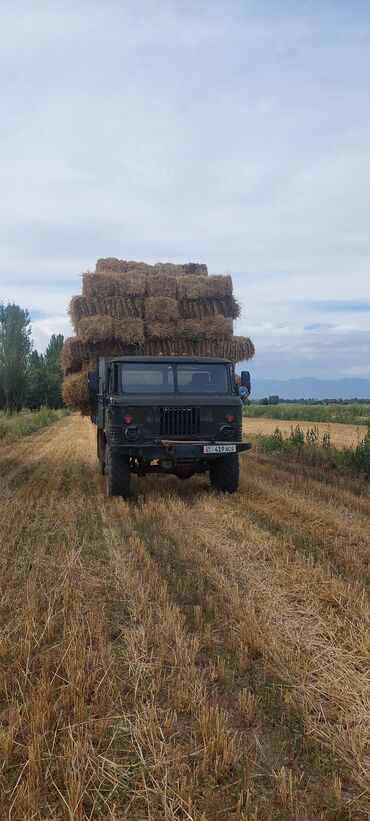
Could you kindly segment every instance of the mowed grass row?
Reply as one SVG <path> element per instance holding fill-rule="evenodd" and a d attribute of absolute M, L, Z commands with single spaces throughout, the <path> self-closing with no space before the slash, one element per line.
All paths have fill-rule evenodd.
<path fill-rule="evenodd" d="M 137 497 L 130 503 L 104 499 L 103 483 L 97 472 L 94 426 L 74 415 L 48 430 L 3 449 L 2 520 L 0 561 L 1 733 L 0 817 L 15 819 L 191 819 L 195 821 L 366 817 L 367 652 L 366 629 L 368 615 L 364 589 L 364 553 L 354 564 L 352 556 L 364 537 L 368 499 L 345 489 L 296 475 L 296 482 L 274 465 L 269 479 L 267 458 L 244 456 L 241 491 L 232 498 L 220 498 L 210 491 L 204 478 L 182 483 L 170 479 L 135 482 Z M 337 539 L 342 551 L 337 562 L 332 542 Z M 302 541 L 292 539 L 293 521 Z M 325 531 L 325 506 L 332 521 Z M 351 533 L 353 549 L 344 550 Z M 316 536 L 314 512 L 319 502 Z"/>
<path fill-rule="evenodd" d="M 244 408 L 243 413 L 246 417 L 283 420 L 331 423 L 370 425 L 370 403 L 355 403 L 341 404 L 333 403 L 312 405 L 299 403 L 283 403 L 276 405 L 264 405 L 252 404 Z"/>

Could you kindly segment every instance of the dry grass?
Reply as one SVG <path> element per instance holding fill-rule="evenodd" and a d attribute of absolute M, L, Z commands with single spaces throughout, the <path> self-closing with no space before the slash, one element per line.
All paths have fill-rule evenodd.
<path fill-rule="evenodd" d="M 370 505 L 365 484 L 360 495 L 297 473 L 291 479 L 280 467 L 247 453 L 243 458 L 241 491 L 230 499 L 210 493 L 204 478 L 182 483 L 170 478 L 135 482 L 138 495 L 130 505 L 118 499 L 106 502 L 96 463 L 94 426 L 75 415 L 0 452 L 2 529 L 0 539 L 0 743 L 2 766 L 0 773 L 0 819 L 71 819 L 228 821 L 365 819 L 367 815 L 368 655 L 368 608 L 361 575 L 356 576 L 355 544 L 366 531 L 366 514 Z M 336 546 L 344 545 L 352 528 L 354 549 L 342 554 L 341 567 L 333 565 L 329 537 L 315 558 L 286 531 L 275 533 L 276 504 L 282 515 L 285 507 L 298 536 L 311 521 L 310 543 L 319 543 L 326 518 Z M 262 497 L 259 510 L 254 506 L 253 483 Z"/>

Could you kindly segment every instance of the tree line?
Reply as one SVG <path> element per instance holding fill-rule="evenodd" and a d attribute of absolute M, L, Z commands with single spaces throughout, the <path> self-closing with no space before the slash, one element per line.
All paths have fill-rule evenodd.
<path fill-rule="evenodd" d="M 64 339 L 62 334 L 52 335 L 44 355 L 34 349 L 31 337 L 31 325 L 29 312 L 14 304 L 4 305 L 0 303 L 0 408 L 8 413 L 19 411 L 24 407 L 35 410 L 43 406 L 53 408 L 59 408 L 63 406 L 62 393 L 62 375 L 60 355 Z"/>

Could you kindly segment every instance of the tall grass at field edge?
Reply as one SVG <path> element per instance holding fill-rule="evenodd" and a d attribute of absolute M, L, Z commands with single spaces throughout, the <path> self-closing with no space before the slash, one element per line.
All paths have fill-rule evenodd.
<path fill-rule="evenodd" d="M 31 434 L 51 425 L 63 418 L 71 412 L 68 408 L 64 408 L 56 410 L 48 408 L 42 408 L 38 411 L 23 411 L 9 415 L 0 413 L 0 442 L 5 443 L 11 441 L 15 441 L 23 437 Z"/>
<path fill-rule="evenodd" d="M 275 452 L 283 457 L 306 464 L 332 469 L 338 469 L 370 480 L 370 427 L 361 442 L 355 447 L 346 447 L 338 449 L 331 444 L 329 432 L 325 432 L 320 442 L 318 428 L 313 428 L 307 431 L 305 435 L 298 425 L 291 428 L 290 436 L 284 436 L 278 426 L 272 435 L 266 435 L 260 434 L 255 437 L 259 450 L 269 453 Z"/>
<path fill-rule="evenodd" d="M 268 405 L 257 405 L 255 404 L 244 407 L 243 414 L 246 417 L 263 418 L 292 421 L 322 422 L 333 423 L 370 425 L 370 404 L 355 403 L 346 405 L 335 404 L 319 405 L 308 405 L 300 403 L 288 403 L 290 404 Z"/>

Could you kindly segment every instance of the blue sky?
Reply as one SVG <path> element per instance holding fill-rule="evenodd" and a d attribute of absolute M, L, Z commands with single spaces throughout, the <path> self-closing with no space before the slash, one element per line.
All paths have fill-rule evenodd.
<path fill-rule="evenodd" d="M 243 310 L 237 332 L 251 334 L 258 350 L 251 369 L 255 377 L 370 376 L 370 6 L 364 2 L 281 2 L 149 0 L 79 0 L 14 2 L 0 5 L 0 180 L 0 300 L 14 300 L 31 311 L 35 342 L 40 349 L 54 330 L 70 335 L 66 310 L 70 296 L 80 290 L 82 270 L 92 269 L 98 256 L 115 256 L 132 259 L 207 262 L 211 273 L 231 272 Z"/>

